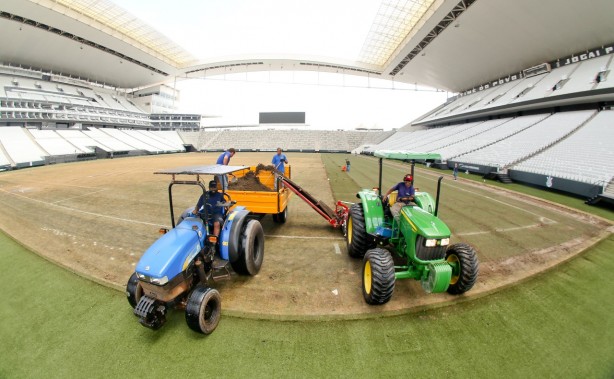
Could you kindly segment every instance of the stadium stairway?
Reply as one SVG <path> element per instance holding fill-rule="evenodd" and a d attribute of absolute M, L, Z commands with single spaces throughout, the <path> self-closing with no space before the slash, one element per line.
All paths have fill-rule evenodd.
<path fill-rule="evenodd" d="M 602 201 L 606 202 L 614 206 L 614 179 L 612 179 L 601 194 L 597 194 L 585 201 L 586 204 L 591 205 L 595 205 Z"/>
<path fill-rule="evenodd" d="M 513 183 L 513 182 L 507 173 L 499 172 L 491 172 L 489 173 L 484 175 L 483 178 L 486 179 L 491 179 L 500 181 L 500 182 L 505 184 L 509 184 Z"/>

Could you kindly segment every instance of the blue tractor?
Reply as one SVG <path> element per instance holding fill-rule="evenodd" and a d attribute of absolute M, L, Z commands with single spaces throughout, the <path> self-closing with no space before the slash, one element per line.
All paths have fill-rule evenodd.
<path fill-rule="evenodd" d="M 205 334 L 211 334 L 218 325 L 221 315 L 221 298 L 219 292 L 211 286 L 217 280 L 230 277 L 230 269 L 241 275 L 255 275 L 259 272 L 264 256 L 264 234 L 261 224 L 248 210 L 232 201 L 227 193 L 222 192 L 224 201 L 217 205 L 224 208 L 223 223 L 218 237 L 212 233 L 211 212 L 206 206 L 192 214 L 193 207 L 185 210 L 175 225 L 172 188 L 176 185 L 191 185 L 200 187 L 205 198 L 209 195 L 201 178 L 206 175 L 227 175 L 247 168 L 243 166 L 212 165 L 183 167 L 159 171 L 154 174 L 172 175 L 168 189 L 172 229 L 160 229 L 162 236 L 144 252 L 126 286 L 127 298 L 141 324 L 155 330 L 162 326 L 170 309 L 185 309 L 186 322 L 192 330 Z M 190 175 L 188 180 L 183 180 L 186 175 Z"/>

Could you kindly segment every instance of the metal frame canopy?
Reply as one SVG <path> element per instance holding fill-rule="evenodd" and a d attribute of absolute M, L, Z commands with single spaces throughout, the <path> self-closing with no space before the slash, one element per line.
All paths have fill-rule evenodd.
<path fill-rule="evenodd" d="M 247 166 L 238 166 L 216 165 L 198 165 L 196 166 L 185 166 L 161 170 L 154 172 L 154 174 L 185 175 L 223 175 L 250 168 Z"/>
<path fill-rule="evenodd" d="M 374 156 L 381 158 L 403 160 L 441 160 L 441 155 L 438 153 L 411 152 L 402 151 L 385 150 L 379 150 L 374 152 Z"/>

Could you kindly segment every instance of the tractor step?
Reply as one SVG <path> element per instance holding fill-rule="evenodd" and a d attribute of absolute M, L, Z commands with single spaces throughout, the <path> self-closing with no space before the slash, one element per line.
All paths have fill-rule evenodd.
<path fill-rule="evenodd" d="M 230 262 L 226 260 L 221 260 L 217 259 L 213 261 L 212 270 L 212 279 L 215 281 L 226 279 L 231 279 L 230 266 Z"/>

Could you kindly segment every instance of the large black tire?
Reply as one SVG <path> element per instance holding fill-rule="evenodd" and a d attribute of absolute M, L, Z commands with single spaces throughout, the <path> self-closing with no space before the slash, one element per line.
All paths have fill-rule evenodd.
<path fill-rule="evenodd" d="M 392 296 L 395 284 L 395 276 L 394 263 L 391 254 L 385 249 L 377 248 L 368 251 L 365 255 L 363 260 L 362 281 L 362 290 L 364 299 L 368 304 L 375 305 L 380 305 L 388 302 Z"/>
<path fill-rule="evenodd" d="M 286 205 L 286 208 L 281 212 L 277 214 L 273 214 L 273 221 L 276 223 L 282 224 L 286 222 L 287 218 L 288 208 Z"/>
<path fill-rule="evenodd" d="M 259 221 L 251 219 L 247 222 L 239 239 L 239 259 L 235 262 L 231 262 L 234 271 L 241 275 L 249 275 L 253 276 L 258 273 L 262 264 L 264 255 L 264 233 L 261 225 Z"/>
<path fill-rule="evenodd" d="M 134 272 L 129 279 L 126 286 L 126 295 L 131 306 L 135 308 L 143 294 L 143 289 L 137 276 Z"/>
<path fill-rule="evenodd" d="M 346 236 L 347 250 L 350 257 L 357 258 L 363 258 L 368 249 L 375 247 L 375 241 L 366 233 L 365 219 L 362 204 L 357 203 L 350 206 L 349 215 L 347 222 L 347 231 Z"/>
<path fill-rule="evenodd" d="M 446 259 L 451 265 L 453 269 L 451 281 L 449 286 L 447 292 L 451 294 L 458 295 L 462 294 L 470 290 L 476 282 L 479 271 L 479 263 L 475 249 L 470 245 L 463 243 L 457 243 L 459 244 L 450 245 L 446 252 Z"/>
<path fill-rule="evenodd" d="M 185 313 L 186 322 L 191 329 L 197 332 L 205 334 L 210 334 L 216 329 L 221 317 L 221 298 L 219 292 L 215 289 L 198 285 L 194 289 L 189 295 Z"/>

